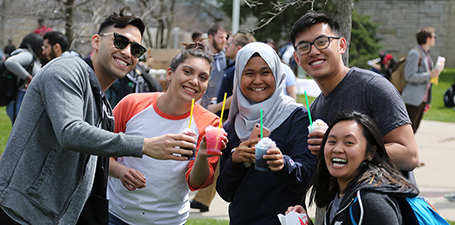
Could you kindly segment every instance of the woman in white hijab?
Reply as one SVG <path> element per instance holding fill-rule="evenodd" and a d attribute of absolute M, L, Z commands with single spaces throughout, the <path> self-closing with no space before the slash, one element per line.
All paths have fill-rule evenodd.
<path fill-rule="evenodd" d="M 256 42 L 245 45 L 237 54 L 235 72 L 233 98 L 229 113 L 229 117 L 224 127 L 228 135 L 229 142 L 220 159 L 220 174 L 217 181 L 217 190 L 219 194 L 225 201 L 230 202 L 229 213 L 231 224 L 280 224 L 276 214 L 286 212 L 287 208 L 292 202 L 303 204 L 302 200 L 316 165 L 316 157 L 311 154 L 307 147 L 308 130 L 309 120 L 307 111 L 301 104 L 297 104 L 292 98 L 283 94 L 286 77 L 279 58 L 271 47 L 264 43 Z M 261 139 L 249 138 L 256 123 L 260 122 L 260 109 L 263 109 L 263 126 L 270 130 L 270 138 L 276 142 L 277 148 L 269 149 L 264 157 L 270 168 L 264 172 L 256 170 L 254 165 L 250 166 L 255 156 L 255 144 Z"/>

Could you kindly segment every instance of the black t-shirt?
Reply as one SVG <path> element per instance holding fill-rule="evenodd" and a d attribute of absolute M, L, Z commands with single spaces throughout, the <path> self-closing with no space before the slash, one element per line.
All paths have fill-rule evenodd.
<path fill-rule="evenodd" d="M 399 93 L 389 81 L 383 77 L 371 71 L 366 70 L 353 67 L 336 87 L 326 96 L 321 93 L 310 106 L 312 116 L 313 120 L 322 119 L 329 125 L 335 117 L 341 112 L 354 110 L 365 114 L 369 116 L 374 120 L 383 136 L 394 129 L 403 125 L 411 123 L 402 99 Z"/>

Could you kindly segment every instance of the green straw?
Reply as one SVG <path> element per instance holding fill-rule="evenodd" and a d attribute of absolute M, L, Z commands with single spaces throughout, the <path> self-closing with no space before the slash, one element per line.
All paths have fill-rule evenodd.
<path fill-rule="evenodd" d="M 306 91 L 304 91 L 305 98 L 306 102 L 307 109 L 310 122 L 311 127 L 312 125 L 312 119 L 310 110 L 309 106 L 308 99 Z"/>
<path fill-rule="evenodd" d="M 260 137 L 262 140 L 263 136 L 263 109 L 260 109 L 260 126 L 261 124 Z"/>

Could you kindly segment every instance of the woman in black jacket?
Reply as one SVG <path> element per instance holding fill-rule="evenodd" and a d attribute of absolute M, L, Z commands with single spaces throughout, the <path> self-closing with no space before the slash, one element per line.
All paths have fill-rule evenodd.
<path fill-rule="evenodd" d="M 325 134 L 322 143 L 318 160 L 318 164 L 313 181 L 313 188 L 310 195 L 310 204 L 314 201 L 318 207 L 326 207 L 327 211 L 324 218 L 324 224 L 387 224 L 399 225 L 404 223 L 399 203 L 404 197 L 413 197 L 418 195 L 418 189 L 405 179 L 392 163 L 385 149 L 382 137 L 373 121 L 366 115 L 355 112 L 341 114 L 334 120 Z M 288 211 L 302 212 L 302 208 L 299 206 L 289 207 Z"/>

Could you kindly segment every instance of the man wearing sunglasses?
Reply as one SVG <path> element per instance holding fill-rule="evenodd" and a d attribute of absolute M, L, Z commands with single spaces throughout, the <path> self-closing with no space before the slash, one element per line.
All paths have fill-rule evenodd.
<path fill-rule="evenodd" d="M 111 107 L 103 94 L 115 80 L 123 77 L 135 67 L 139 57 L 147 50 L 140 44 L 145 26 L 140 18 L 123 14 L 122 9 L 119 13 L 113 13 L 102 22 L 98 34 L 93 35 L 91 42 L 93 53 L 91 58 L 81 59 L 77 57 L 60 57 L 48 63 L 35 77 L 30 85 L 21 110 L 9 137 L 0 165 L 0 224 L 107 224 L 108 214 L 108 203 L 106 197 L 106 191 L 108 171 L 108 157 L 125 156 L 141 157 L 145 155 L 158 159 L 170 159 L 184 161 L 188 158 L 179 155 L 189 155 L 193 152 L 182 148 L 195 149 L 195 140 L 189 136 L 178 134 L 171 134 L 157 138 L 145 138 L 137 136 L 128 136 L 122 133 L 113 133 L 114 124 Z"/>
<path fill-rule="evenodd" d="M 343 64 L 342 57 L 347 48 L 346 39 L 340 36 L 340 27 L 337 21 L 331 17 L 321 12 L 310 12 L 301 17 L 294 25 L 290 34 L 290 38 L 295 48 L 294 58 L 306 73 L 316 81 L 322 92 L 310 106 L 311 117 L 321 119 L 330 124 L 338 112 L 349 110 L 362 112 L 367 114 L 375 120 L 383 136 L 386 148 L 397 167 L 406 175 L 418 165 L 418 152 L 410 120 L 408 116 L 402 99 L 398 92 L 390 82 L 381 76 L 370 71 L 357 68 L 348 68 Z M 309 149 L 313 154 L 318 155 L 324 131 L 318 130 L 310 133 L 308 141 Z"/>

